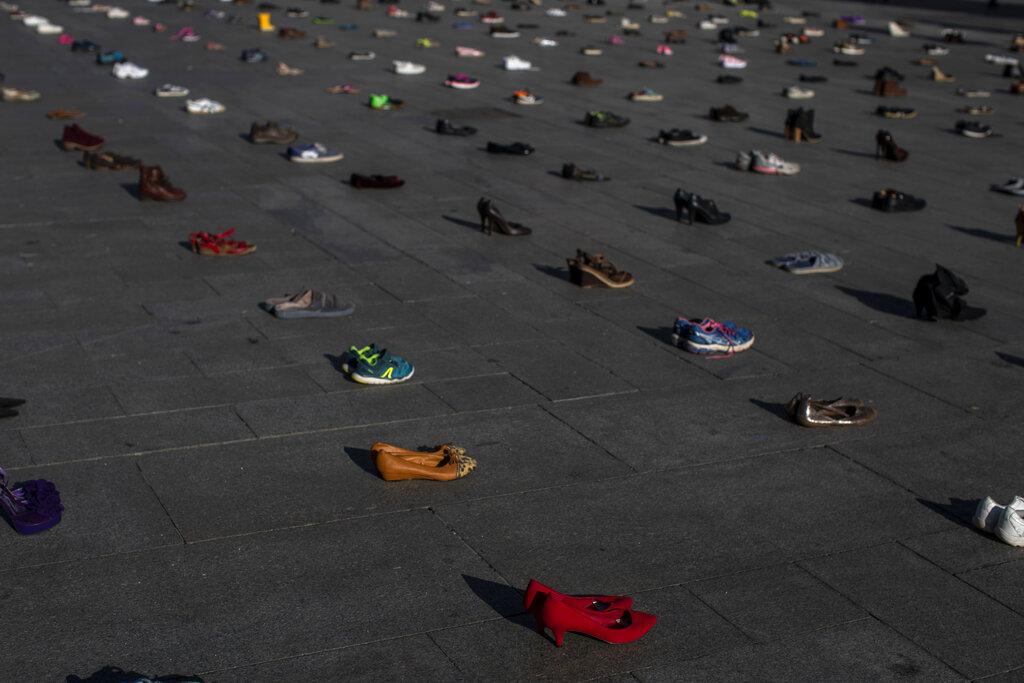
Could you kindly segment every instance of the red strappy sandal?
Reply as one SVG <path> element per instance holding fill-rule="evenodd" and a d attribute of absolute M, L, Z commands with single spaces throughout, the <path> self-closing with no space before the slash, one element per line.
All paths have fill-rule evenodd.
<path fill-rule="evenodd" d="M 237 240 L 225 239 L 234 232 L 234 227 L 222 233 L 214 235 L 205 232 L 193 233 L 189 237 L 192 250 L 196 253 L 204 255 L 216 255 L 220 256 L 249 254 L 256 250 L 256 245 Z"/>

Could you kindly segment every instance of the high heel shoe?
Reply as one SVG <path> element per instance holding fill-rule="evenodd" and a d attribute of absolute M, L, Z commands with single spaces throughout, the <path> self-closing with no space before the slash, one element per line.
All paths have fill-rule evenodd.
<path fill-rule="evenodd" d="M 477 204 L 477 208 L 481 221 L 481 229 L 490 236 L 495 228 L 502 234 L 510 236 L 525 236 L 532 233 L 531 229 L 520 224 L 506 221 L 499 211 L 493 204 L 491 200 L 481 197 Z"/>
<path fill-rule="evenodd" d="M 615 609 L 598 612 L 586 609 L 578 609 L 555 595 L 548 594 L 541 609 L 543 625 L 552 630 L 556 646 L 562 647 L 564 632 L 571 631 L 586 634 L 610 644 L 621 644 L 635 641 L 647 633 L 657 621 L 654 615 L 627 609 Z"/>
<path fill-rule="evenodd" d="M 892 161 L 899 162 L 905 161 L 908 155 L 908 152 L 896 145 L 892 136 L 888 131 L 879 130 L 876 135 L 876 160 L 881 158 Z"/>
<path fill-rule="evenodd" d="M 535 618 L 539 634 L 544 634 L 545 624 L 543 616 L 543 606 L 549 596 L 554 596 L 576 609 L 593 611 L 598 613 L 613 610 L 621 610 L 628 609 L 632 604 L 632 599 L 625 596 L 569 596 L 553 590 L 531 578 L 524 596 L 524 605 Z"/>
<path fill-rule="evenodd" d="M 634 284 L 634 276 L 627 272 L 618 270 L 614 265 L 600 254 L 589 254 L 578 249 L 576 258 L 567 259 L 570 275 L 570 279 L 572 283 L 585 288 L 600 286 L 604 286 L 612 288 L 622 288 Z"/>
<path fill-rule="evenodd" d="M 685 222 L 690 226 L 696 220 L 712 225 L 724 224 L 731 219 L 731 215 L 720 211 L 713 199 L 705 199 L 694 194 L 685 192 L 678 188 L 673 198 L 675 205 L 677 217 L 676 221 Z"/>
<path fill-rule="evenodd" d="M 813 143 L 819 142 L 824 138 L 813 130 L 814 110 L 804 110 L 802 107 L 797 109 L 788 111 L 785 123 L 785 139 L 797 142 L 804 140 Z"/>

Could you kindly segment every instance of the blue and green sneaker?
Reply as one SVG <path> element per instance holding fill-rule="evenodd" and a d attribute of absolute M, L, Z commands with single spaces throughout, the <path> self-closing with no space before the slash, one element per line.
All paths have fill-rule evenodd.
<path fill-rule="evenodd" d="M 368 358 L 380 353 L 380 349 L 377 348 L 375 344 L 360 348 L 352 345 L 348 351 L 347 356 L 342 365 L 342 370 L 347 373 L 352 373 L 356 368 L 359 362 L 364 359 Z"/>
<path fill-rule="evenodd" d="M 413 366 L 402 358 L 392 355 L 387 349 L 379 350 L 372 346 L 359 350 L 359 358 L 351 372 L 351 376 L 355 381 L 365 384 L 389 384 L 403 382 L 411 378 L 414 372 Z M 350 357 L 349 368 L 354 359 Z"/>

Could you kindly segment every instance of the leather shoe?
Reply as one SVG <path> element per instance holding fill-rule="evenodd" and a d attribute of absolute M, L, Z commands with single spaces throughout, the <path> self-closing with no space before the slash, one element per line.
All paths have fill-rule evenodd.
<path fill-rule="evenodd" d="M 487 151 L 493 153 L 501 153 L 517 155 L 528 155 L 535 151 L 533 147 L 525 143 L 517 142 L 507 145 L 503 145 L 499 143 L 491 142 L 487 142 Z"/>
<path fill-rule="evenodd" d="M 140 166 L 140 174 L 139 193 L 140 199 L 151 199 L 159 201 L 180 201 L 186 197 L 186 193 L 182 190 L 173 186 L 163 172 L 160 166 Z"/>
<path fill-rule="evenodd" d="M 456 127 L 447 119 L 439 118 L 436 123 L 436 132 L 443 135 L 470 136 L 477 132 L 476 128 L 469 126 Z"/>
<path fill-rule="evenodd" d="M 87 151 L 83 153 L 83 165 L 88 169 L 101 171 L 108 170 L 122 170 L 130 168 L 136 168 L 140 166 L 142 162 L 140 160 L 108 152 L 102 153 L 95 153 Z"/>
<path fill-rule="evenodd" d="M 449 481 L 467 476 L 477 465 L 476 460 L 465 455 L 465 450 L 448 444 L 440 445 L 435 452 L 421 452 L 408 450 L 382 443 L 376 443 L 371 448 L 375 464 L 383 479 L 391 481 L 418 479 Z"/>
<path fill-rule="evenodd" d="M 284 130 L 277 122 L 269 121 L 261 127 L 256 121 L 252 123 L 250 131 L 250 141 L 256 144 L 289 144 L 297 139 L 298 133 L 294 130 L 290 128 Z"/>
<path fill-rule="evenodd" d="M 62 148 L 67 151 L 79 150 L 92 151 L 100 149 L 104 144 L 104 138 L 87 133 L 76 124 L 71 126 L 65 126 L 62 139 Z"/>
<path fill-rule="evenodd" d="M 380 189 L 397 188 L 403 186 L 405 181 L 395 176 L 370 175 L 370 176 L 353 173 L 350 178 L 350 184 L 354 187 L 361 189 Z"/>

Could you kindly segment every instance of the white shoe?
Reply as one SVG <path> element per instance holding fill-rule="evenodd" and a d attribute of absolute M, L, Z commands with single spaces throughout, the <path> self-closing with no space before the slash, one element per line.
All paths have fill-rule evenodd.
<path fill-rule="evenodd" d="M 123 62 L 114 65 L 112 69 L 112 74 L 119 79 L 141 79 L 148 75 L 148 69 L 141 67 L 131 62 Z"/>
<path fill-rule="evenodd" d="M 189 94 L 188 88 L 170 84 L 165 84 L 155 90 L 155 95 L 158 97 L 183 97 Z"/>
<path fill-rule="evenodd" d="M 997 536 L 1007 544 L 1020 547 L 1024 545 L 1024 518 L 1020 516 L 1020 511 L 1024 506 L 1024 500 L 1015 495 L 1014 500 L 1006 506 L 994 531 Z"/>
<path fill-rule="evenodd" d="M 224 112 L 227 108 L 222 104 L 207 98 L 201 98 L 197 100 L 186 100 L 186 108 L 189 114 L 215 114 Z"/>
<path fill-rule="evenodd" d="M 130 14 L 127 10 L 119 7 L 114 7 L 107 11 L 107 17 L 110 19 L 124 19 L 129 18 Z"/>
<path fill-rule="evenodd" d="M 745 60 L 729 55 L 720 55 L 718 58 L 718 64 L 723 67 L 729 69 L 741 69 L 746 68 L 747 64 Z"/>
<path fill-rule="evenodd" d="M 554 47 L 558 46 L 558 42 L 552 39 L 544 37 L 537 37 L 532 40 L 533 44 L 543 47 Z"/>
<path fill-rule="evenodd" d="M 48 23 L 37 25 L 37 33 L 44 35 L 51 35 L 63 33 L 63 27 L 59 25 Z"/>
<path fill-rule="evenodd" d="M 979 502 L 972 519 L 972 523 L 977 529 L 994 533 L 1000 519 L 1004 511 L 1005 506 L 998 505 L 991 497 L 987 496 Z"/>
<path fill-rule="evenodd" d="M 533 68 L 531 62 L 522 59 L 512 54 L 511 56 L 506 56 L 503 60 L 503 66 L 507 71 L 526 70 L 532 70 Z"/>
<path fill-rule="evenodd" d="M 888 24 L 888 29 L 891 36 L 904 38 L 910 36 L 910 32 L 897 22 L 891 20 Z"/>
<path fill-rule="evenodd" d="M 990 63 L 1001 64 L 1017 65 L 1019 63 L 1019 59 L 1015 57 L 991 54 L 987 54 L 985 57 L 985 61 Z"/>
<path fill-rule="evenodd" d="M 424 73 L 426 68 L 424 65 L 406 61 L 396 60 L 392 62 L 392 66 L 394 73 L 402 75 L 416 75 Z"/>
<path fill-rule="evenodd" d="M 48 19 L 44 17 L 37 15 L 29 15 L 22 19 L 24 25 L 36 27 L 40 25 L 50 23 Z"/>
<path fill-rule="evenodd" d="M 784 90 L 784 95 L 789 98 L 794 99 L 808 99 L 813 98 L 815 94 L 813 90 L 806 88 L 802 88 L 798 86 L 790 86 Z"/>
<path fill-rule="evenodd" d="M 758 150 L 752 150 L 751 154 L 752 158 L 752 162 L 749 170 L 763 174 L 792 175 L 800 172 L 800 166 L 795 163 L 785 161 L 773 153 L 764 153 Z"/>
<path fill-rule="evenodd" d="M 551 8 L 546 11 L 546 15 L 554 17 L 564 17 L 568 14 L 565 10 L 558 8 Z"/>

